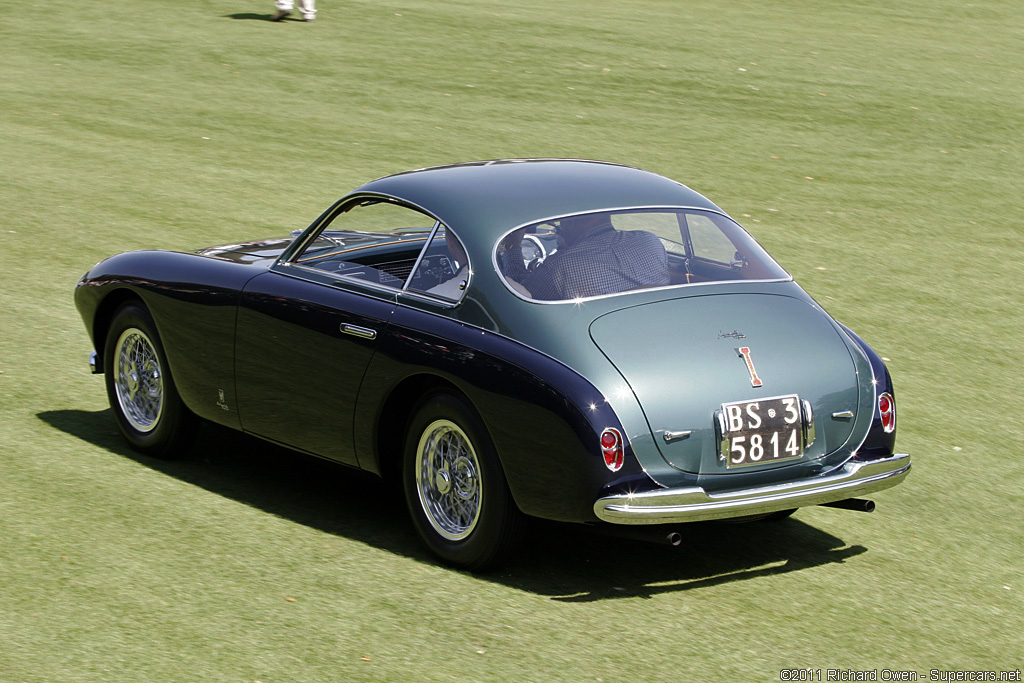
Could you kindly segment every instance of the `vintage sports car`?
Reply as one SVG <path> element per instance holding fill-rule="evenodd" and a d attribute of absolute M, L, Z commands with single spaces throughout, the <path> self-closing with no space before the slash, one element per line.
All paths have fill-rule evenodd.
<path fill-rule="evenodd" d="M 910 457 L 894 452 L 896 408 L 890 377 L 880 357 L 856 334 L 831 318 L 753 238 L 711 201 L 673 180 L 622 165 L 574 160 L 502 160 L 430 168 L 381 178 L 357 188 L 292 237 L 207 248 L 194 253 L 135 251 L 108 258 L 83 275 L 74 298 L 95 346 L 93 369 L 103 374 L 117 424 L 133 448 L 154 456 L 172 456 L 187 448 L 200 418 L 340 463 L 401 480 L 414 526 L 431 551 L 452 565 L 479 571 L 506 558 L 522 532 L 524 515 L 598 525 L 662 525 L 701 520 L 779 518 L 802 506 L 823 505 L 870 510 L 874 504 L 856 497 L 893 486 L 909 473 Z"/>

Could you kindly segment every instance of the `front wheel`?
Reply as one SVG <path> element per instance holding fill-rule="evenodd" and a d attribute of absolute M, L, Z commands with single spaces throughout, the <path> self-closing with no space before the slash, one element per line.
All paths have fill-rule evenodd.
<path fill-rule="evenodd" d="M 407 504 L 416 530 L 429 549 L 447 563 L 460 568 L 476 571 L 492 568 L 506 559 L 515 548 L 522 533 L 522 515 L 513 501 L 492 443 L 480 418 L 463 400 L 449 393 L 434 393 L 424 398 L 416 408 L 406 436 L 403 466 L 403 482 Z"/>
<path fill-rule="evenodd" d="M 115 313 L 107 337 L 104 352 L 105 378 L 108 398 L 120 431 L 136 451 L 157 457 L 173 457 L 185 451 L 194 437 L 199 420 L 185 406 L 178 395 L 155 325 L 149 312 L 140 303 L 132 302 L 124 305 Z"/>

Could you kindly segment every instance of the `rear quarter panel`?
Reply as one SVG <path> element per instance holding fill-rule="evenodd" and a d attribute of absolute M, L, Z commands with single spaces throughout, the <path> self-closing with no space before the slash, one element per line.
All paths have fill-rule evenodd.
<path fill-rule="evenodd" d="M 454 387 L 468 399 L 481 416 L 491 436 L 516 503 L 526 514 L 563 521 L 594 521 L 593 502 L 605 492 L 655 487 L 629 451 L 624 468 L 613 474 L 603 464 L 598 439 L 604 427 L 623 428 L 609 405 L 600 399 L 600 392 L 576 372 L 547 356 L 505 337 L 444 317 L 411 308 L 398 307 L 363 380 L 356 412 L 356 443 L 362 467 L 382 472 L 392 467 L 401 456 L 401 441 L 393 435 L 404 435 L 406 424 L 394 422 L 398 403 L 390 398 L 412 382 L 417 393 L 430 386 Z"/>

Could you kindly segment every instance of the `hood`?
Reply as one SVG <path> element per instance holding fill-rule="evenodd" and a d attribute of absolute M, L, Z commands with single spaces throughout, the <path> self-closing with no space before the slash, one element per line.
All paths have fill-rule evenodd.
<path fill-rule="evenodd" d="M 727 466 L 721 451 L 719 419 L 715 414 L 727 404 L 760 399 L 766 407 L 776 397 L 797 396 L 804 415 L 804 400 L 812 411 L 813 442 L 806 445 L 801 456 L 746 463 L 742 470 L 748 473 L 789 467 L 822 459 L 851 440 L 855 419 L 834 416 L 870 410 L 871 396 L 859 386 L 864 373 L 842 333 L 827 314 L 807 301 L 781 294 L 713 294 L 653 302 L 611 312 L 596 319 L 590 326 L 592 340 L 615 366 L 639 403 L 663 458 L 678 470 L 710 476 L 736 473 L 738 468 Z"/>
<path fill-rule="evenodd" d="M 206 248 L 198 250 L 198 254 L 244 263 L 252 263 L 267 260 L 276 260 L 294 240 L 294 237 L 286 237 L 252 241 Z"/>

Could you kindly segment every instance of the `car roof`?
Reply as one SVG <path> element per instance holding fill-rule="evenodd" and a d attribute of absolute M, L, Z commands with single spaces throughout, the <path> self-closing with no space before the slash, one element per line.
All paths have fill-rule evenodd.
<path fill-rule="evenodd" d="M 564 159 L 506 159 L 440 166 L 395 174 L 366 183 L 349 195 L 370 193 L 389 196 L 413 204 L 432 214 L 477 248 L 489 248 L 501 236 L 512 229 L 536 221 L 572 214 L 631 207 L 677 206 L 721 210 L 709 200 L 678 182 L 650 172 L 627 166 L 605 162 Z"/>

